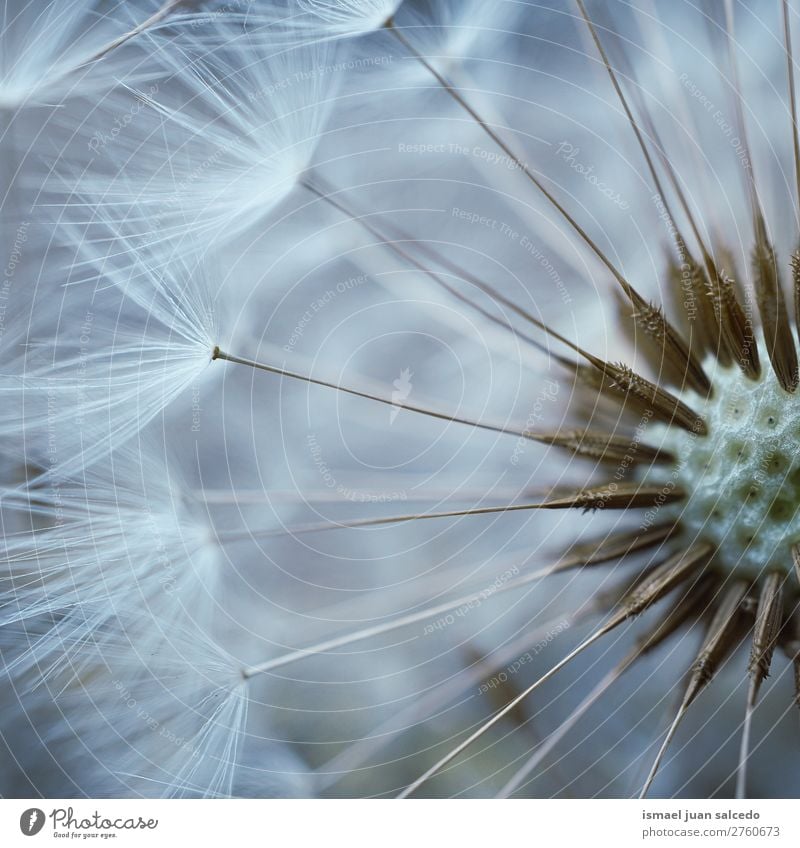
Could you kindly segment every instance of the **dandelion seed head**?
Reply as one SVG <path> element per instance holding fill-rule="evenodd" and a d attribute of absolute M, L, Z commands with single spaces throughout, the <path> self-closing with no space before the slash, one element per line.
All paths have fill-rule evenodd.
<path fill-rule="evenodd" d="M 341 36 L 362 34 L 379 29 L 388 21 L 401 5 L 402 0 L 296 0 L 300 9 L 329 27 L 332 34 Z"/>
<path fill-rule="evenodd" d="M 13 109 L 30 104 L 50 104 L 71 96 L 82 96 L 110 88 L 129 72 L 142 79 L 149 74 L 112 51 L 106 58 L 105 68 L 90 68 L 92 58 L 105 48 L 131 31 L 163 6 L 162 0 L 146 0 L 142 3 L 116 2 L 57 2 L 45 0 L 45 2 L 16 4 L 15 8 L 6 2 L 0 28 L 0 108 Z"/>
<path fill-rule="evenodd" d="M 421 49 L 431 51 L 431 55 L 437 57 L 437 62 L 448 62 L 447 69 L 457 73 L 463 71 L 463 63 L 475 58 L 476 47 L 479 55 L 496 57 L 504 49 L 508 49 L 508 43 L 518 29 L 516 17 L 522 14 L 523 7 L 513 1 L 503 0 L 490 4 L 477 0 L 420 0 L 414 3 L 400 5 L 396 22 Z M 489 69 L 484 67 L 483 72 L 488 73 Z"/>
<path fill-rule="evenodd" d="M 48 280 L 59 294 L 57 298 L 49 292 L 40 296 L 31 321 L 20 330 L 20 342 L 6 360 L 0 390 L 8 400 L 0 413 L 0 431 L 18 440 L 49 440 L 53 471 L 70 476 L 81 466 L 88 467 L 136 433 L 202 376 L 211 363 L 214 346 L 220 342 L 219 315 L 210 290 L 210 271 L 207 265 L 187 261 L 155 232 L 142 235 L 131 234 L 131 221 L 119 207 L 101 206 L 92 224 L 66 223 L 57 230 L 69 259 L 48 269 Z M 53 309 L 58 310 L 58 330 L 53 332 Z"/>
<path fill-rule="evenodd" d="M 153 93 L 131 89 L 118 93 L 107 118 L 100 109 L 87 129 L 89 146 L 113 164 L 116 174 L 111 180 L 90 175 L 81 179 L 89 196 L 100 197 L 110 216 L 117 216 L 119 207 L 137 209 L 135 216 L 128 214 L 129 228 L 172 241 L 173 250 L 184 251 L 217 237 L 220 251 L 226 241 L 262 221 L 289 195 L 310 165 L 332 109 L 344 65 L 340 63 L 347 46 L 329 41 L 290 45 L 273 43 L 268 36 L 227 22 L 185 31 L 178 47 L 171 38 L 158 31 L 150 35 L 165 82 Z M 135 109 L 135 116 L 111 144 L 97 146 L 103 123 L 112 120 L 115 112 Z"/>
<path fill-rule="evenodd" d="M 31 529 L 7 536 L 0 559 L 0 623 L 27 622 L 44 615 L 62 616 L 57 628 L 60 639 L 78 643 L 89 625 L 101 633 L 121 610 L 137 609 L 140 616 L 166 620 L 185 611 L 201 618 L 211 607 L 221 574 L 221 552 L 204 515 L 185 494 L 186 484 L 179 472 L 163 463 L 153 439 L 141 438 L 112 452 L 105 462 L 84 470 L 80 477 L 35 485 L 26 492 L 11 490 L 4 492 L 5 517 L 19 516 Z M 55 639 L 42 640 L 25 662 L 34 658 L 39 662 L 52 650 L 59 650 Z M 157 645 L 160 634 L 153 630 L 152 641 Z M 147 639 L 139 644 L 145 652 Z M 98 645 L 103 638 L 95 633 Z"/>
<path fill-rule="evenodd" d="M 625 664 L 613 670 L 601 735 L 569 745 L 560 773 L 535 767 L 544 747 L 527 720 L 541 708 L 571 726 L 562 710 L 580 687 L 566 684 L 552 709 L 530 690 L 571 660 L 563 649 L 592 615 L 622 626 L 608 652 L 580 654 L 573 683 L 600 671 L 629 622 L 655 645 L 661 603 L 675 606 L 672 653 L 713 618 L 700 664 L 708 679 L 735 645 L 730 633 L 765 609 L 750 665 L 768 669 L 765 647 L 784 624 L 770 569 L 790 570 L 800 489 L 795 400 L 759 346 L 762 369 L 745 377 L 718 343 L 733 345 L 734 323 L 721 324 L 711 263 L 697 265 L 699 327 L 680 292 L 655 297 L 649 283 L 674 281 L 657 259 L 673 224 L 684 231 L 693 260 L 740 235 L 714 223 L 721 202 L 686 165 L 693 133 L 675 139 L 666 126 L 680 97 L 700 102 L 679 74 L 685 67 L 738 133 L 728 98 L 687 62 L 665 72 L 658 109 L 638 88 L 638 50 L 619 71 L 661 178 L 659 202 L 677 208 L 669 168 L 691 196 L 675 218 L 653 200 L 650 172 L 612 129 L 624 112 L 594 82 L 609 83 L 585 30 L 578 50 L 564 42 L 584 5 L 559 10 L 552 34 L 524 3 L 471 0 L 273 0 L 174 20 L 142 37 L 159 87 L 149 92 L 130 78 L 76 130 L 89 167 L 73 162 L 55 206 L 75 258 L 37 289 L 33 332 L 9 333 L 0 435 L 23 434 L 42 455 L 55 440 L 59 472 L 1 492 L 10 534 L 0 564 L 0 632 L 8 679 L 46 714 L 46 763 L 74 763 L 63 773 L 85 794 L 209 797 L 397 792 L 399 782 L 432 794 L 489 793 L 505 771 L 535 759 L 520 791 L 631 794 L 637 744 L 651 744 L 659 723 L 644 695 L 663 700 L 669 681 L 637 687 L 637 724 L 613 702 Z M 558 315 L 562 272 L 576 297 L 594 283 L 595 260 L 605 261 L 603 301 L 620 288 L 648 347 L 643 363 L 597 341 L 605 323 L 593 305 Z M 158 426 L 160 447 L 176 443 L 203 491 L 193 489 L 140 442 Z M 460 337 L 444 356 L 422 340 L 422 310 L 447 305 L 441 324 Z M 466 748 L 437 744 L 467 728 L 497 732 L 441 773 L 423 771 L 450 748 L 445 765 Z M 527 352 L 552 352 L 549 400 L 521 391 L 536 367 Z M 296 275 L 277 262 L 256 281 L 250 234 L 276 254 L 298 254 Z M 697 147 L 719 175 L 732 146 L 715 123 Z M 383 321 L 369 308 L 399 269 L 388 289 L 409 307 L 414 336 L 396 331 L 406 319 L 394 298 Z M 764 335 L 776 335 L 776 310 L 762 256 L 755 275 L 765 301 Z M 488 325 L 512 360 L 513 374 L 482 355 Z M 275 528 L 269 512 L 286 499 L 298 521 Z M 489 271 L 498 259 L 523 270 L 512 286 Z M 749 237 L 742 232 L 739 261 L 723 264 L 748 292 L 751 279 L 738 273 Z M 611 511 L 627 529 L 591 539 Z M 294 759 L 273 743 L 272 722 L 291 737 Z M 554 601 L 576 604 L 550 623 L 538 617 Z M 553 33 L 557 67 L 541 66 L 541 46 Z M 200 256 L 219 259 L 228 274 L 205 276 Z M 570 597 L 549 578 L 574 567 Z M 626 38 L 643 22 L 621 3 Z M 631 431 L 643 408 L 650 415 L 641 444 Z M 386 348 L 361 346 L 357 334 L 391 339 Z M 601 25 L 601 38 L 624 50 L 626 41 Z M 224 306 L 245 318 L 232 326 L 216 314 Z M 179 407 L 192 394 L 192 435 Z M 336 363 L 358 357 L 368 378 Z M 383 52 L 361 62 L 345 59 L 373 47 Z M 429 339 L 448 341 L 437 317 Z M 302 358 L 323 338 L 312 369 Z M 57 120 L 63 131 L 75 118 L 65 109 Z M 223 390 L 199 381 L 226 375 Z M 287 321 L 269 313 L 279 298 Z"/>
<path fill-rule="evenodd" d="M 702 436 L 672 427 L 654 426 L 650 436 L 677 458 L 674 467 L 650 471 L 645 477 L 663 482 L 665 486 L 678 485 L 687 492 L 687 500 L 678 507 L 664 507 L 678 518 L 688 538 L 711 541 L 718 550 L 714 563 L 735 574 L 755 580 L 771 569 L 792 570 L 791 547 L 800 540 L 800 452 L 796 449 L 800 438 L 800 413 L 795 396 L 782 389 L 772 369 L 765 368 L 756 382 L 746 379 L 737 365 L 722 367 L 708 361 L 714 384 L 714 395 L 702 400 L 689 391 L 686 395 L 707 422 L 708 435 Z"/>
<path fill-rule="evenodd" d="M 48 674 L 42 687 L 62 716 L 48 731 L 47 744 L 52 756 L 77 773 L 84 790 L 98 797 L 120 792 L 160 797 L 231 797 L 248 708 L 248 693 L 233 658 L 187 616 L 144 614 L 138 605 L 120 605 L 115 619 L 98 624 L 93 636 L 99 638 L 102 650 L 79 633 L 60 632 L 65 669 L 58 675 Z M 92 758 L 76 756 L 87 740 L 91 740 Z M 161 635 L 156 641 L 147 635 L 153 630 Z"/>

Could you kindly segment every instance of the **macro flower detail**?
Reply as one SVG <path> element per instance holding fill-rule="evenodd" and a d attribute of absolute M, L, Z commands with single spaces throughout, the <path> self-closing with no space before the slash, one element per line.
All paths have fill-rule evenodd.
<path fill-rule="evenodd" d="M 306 14 L 308 21 L 306 25 L 325 27 L 334 36 L 356 35 L 376 30 L 385 25 L 400 5 L 401 0 L 297 0 L 297 10 Z"/>
<path fill-rule="evenodd" d="M 792 446 L 798 431 L 793 394 L 782 388 L 775 373 L 767 365 L 756 381 L 748 380 L 735 365 L 717 370 L 713 395 L 710 399 L 693 398 L 708 427 L 708 435 L 701 437 L 691 433 L 664 433 L 662 443 L 682 458 L 679 465 L 662 473 L 666 485 L 681 485 L 688 495 L 678 517 L 692 536 L 711 539 L 718 551 L 717 560 L 721 567 L 735 574 L 749 574 L 756 580 L 771 568 L 787 574 L 792 568 L 791 550 L 800 538 L 800 527 L 796 527 L 800 474 Z"/>
<path fill-rule="evenodd" d="M 800 789 L 792 762 L 800 700 L 800 153 L 795 54 L 800 11 L 791 0 L 710 4 L 573 0 L 544 5 L 520 0 L 268 0 L 222 3 L 142 1 L 121 6 L 71 0 L 3 21 L 0 114 L 9 114 L 0 270 L 0 674 L 11 695 L 0 719 L 0 793 L 5 797 L 706 797 L 796 796 Z"/>
<path fill-rule="evenodd" d="M 120 112 L 129 98 L 138 105 L 130 123 L 110 143 L 92 148 L 114 165 L 115 177 L 85 175 L 82 184 L 89 214 L 99 199 L 113 217 L 125 209 L 137 211 L 128 215 L 128 228 L 147 238 L 157 231 L 159 239 L 168 239 L 174 251 L 192 251 L 216 238 L 219 251 L 231 238 L 264 222 L 305 176 L 324 129 L 346 57 L 336 44 L 316 43 L 277 47 L 267 37 L 223 18 L 211 32 L 178 22 L 174 25 L 185 30 L 178 50 L 172 34 L 148 33 L 162 80 L 151 94 L 145 87 L 119 91 L 102 107 L 111 115 Z M 62 192 L 72 192 L 72 182 L 67 174 Z M 87 143 L 91 149 L 96 136 L 92 134 Z"/>
<path fill-rule="evenodd" d="M 111 56 L 116 60 L 116 51 L 140 34 L 194 5 L 194 0 L 148 0 L 137 9 L 123 2 L 109 4 L 94 2 L 22 4 L 16 9 L 8 3 L 4 4 L 0 74 L 0 109 L 45 104 L 69 95 L 80 95 L 109 86 L 109 79 L 113 79 L 107 68 L 99 76 L 92 73 L 94 64 Z M 116 63 L 113 70 L 125 70 L 125 66 Z"/>

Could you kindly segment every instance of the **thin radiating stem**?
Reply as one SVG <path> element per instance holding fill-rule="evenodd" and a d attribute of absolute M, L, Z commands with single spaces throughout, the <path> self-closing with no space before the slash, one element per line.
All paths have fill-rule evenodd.
<path fill-rule="evenodd" d="M 685 240 L 674 223 L 675 219 L 664 191 L 660 177 L 653 161 L 641 130 L 637 123 L 594 24 L 591 19 L 582 0 L 576 0 L 580 12 L 587 26 L 609 76 L 613 87 L 625 113 L 629 125 L 635 136 L 661 201 L 670 220 L 676 228 L 677 243 L 685 250 Z M 689 379 L 694 386 L 709 395 L 711 391 L 711 383 L 696 357 L 679 336 L 673 331 L 668 323 L 665 321 L 658 326 L 662 352 L 668 356 L 672 365 L 678 369 L 682 379 Z M 647 330 L 651 325 L 653 314 L 649 312 L 642 315 L 637 324 Z"/>
<path fill-rule="evenodd" d="M 332 389 L 340 392 L 420 414 L 448 422 L 464 424 L 477 428 L 518 437 L 532 438 L 532 434 L 525 430 L 514 430 L 498 424 L 486 423 L 429 409 L 402 401 L 397 400 L 317 378 L 281 367 L 268 364 L 224 352 L 217 347 L 214 351 L 212 358 L 243 365 L 277 375 Z"/>
<path fill-rule="evenodd" d="M 609 458 L 618 453 L 623 457 L 632 450 L 631 438 L 587 431 L 583 433 L 570 432 L 565 434 L 537 432 L 527 429 L 518 429 L 495 423 L 478 421 L 461 416 L 457 416 L 318 378 L 282 367 L 261 362 L 224 352 L 217 346 L 213 351 L 212 360 L 222 360 L 334 390 L 390 406 L 394 409 L 402 409 L 451 423 L 465 424 L 472 427 L 558 447 L 563 447 L 596 459 L 601 458 L 608 452 Z M 690 421 L 702 431 L 705 425 L 690 409 L 675 400 L 676 405 L 671 412 L 677 423 L 687 426 Z M 636 449 L 641 459 L 654 461 L 669 461 L 671 457 L 661 450 L 637 442 Z M 669 406 L 673 399 L 653 385 L 652 389 L 658 394 L 653 399 L 658 410 L 662 410 L 665 403 Z M 629 391 L 642 389 L 635 375 L 631 379 L 635 383 Z M 626 378 L 618 368 L 615 372 L 620 380 Z M 643 391 L 648 392 L 650 384 L 646 384 Z"/>
<path fill-rule="evenodd" d="M 800 134 L 798 130 L 798 122 L 795 83 L 795 75 L 788 0 L 782 0 L 782 10 L 785 46 L 787 62 L 787 73 L 788 87 L 791 115 L 793 148 L 798 206 L 797 211 L 798 220 L 800 220 Z"/>
<path fill-rule="evenodd" d="M 507 714 L 559 671 L 601 638 L 617 627 L 645 610 L 682 582 L 688 579 L 699 566 L 707 562 L 714 550 L 711 545 L 699 545 L 686 551 L 682 551 L 671 557 L 643 578 L 620 603 L 619 607 L 606 622 L 565 657 L 515 698 L 461 743 L 439 760 L 411 784 L 397 797 L 404 798 L 409 796 L 480 738 Z"/>
<path fill-rule="evenodd" d="M 534 752 L 532 756 L 514 775 L 500 791 L 498 797 L 508 797 L 521 787 L 522 783 L 578 721 L 621 677 L 635 662 L 652 651 L 675 633 L 689 621 L 703 611 L 706 607 L 709 592 L 714 582 L 712 578 L 707 577 L 698 585 L 694 585 L 685 592 L 672 607 L 662 621 L 641 637 L 634 648 L 616 667 L 612 669 L 575 709 L 572 713 Z"/>
<path fill-rule="evenodd" d="M 528 759 L 497 793 L 496 798 L 508 798 L 521 787 L 526 779 L 577 723 L 582 716 L 617 682 L 632 661 L 631 657 L 626 659 L 611 670 L 561 724 L 554 732 L 550 734 Z"/>
<path fill-rule="evenodd" d="M 100 61 L 111 53 L 139 35 L 154 27 L 168 18 L 180 7 L 193 5 L 199 0 L 166 0 L 162 6 L 149 17 L 131 29 L 109 42 L 87 58 L 75 65 L 62 70 L 54 75 L 51 79 L 58 81 L 88 68 Z"/>
<path fill-rule="evenodd" d="M 478 280 L 473 275 L 462 275 L 467 280 L 552 338 L 567 346 L 585 360 L 607 381 L 609 386 L 623 392 L 626 398 L 630 393 L 650 404 L 663 420 L 705 434 L 705 422 L 684 403 L 657 385 L 649 382 L 631 370 L 608 363 L 588 352 L 534 316 L 530 312 L 504 296 L 494 288 Z M 703 391 L 710 392 L 710 384 L 701 368 L 692 362 L 693 358 L 659 311 L 653 309 L 631 289 L 633 301 L 642 318 L 658 325 L 671 349 L 679 351 L 678 358 L 683 364 L 683 374 L 690 377 L 693 385 Z M 425 268 L 410 257 L 409 261 L 448 290 L 467 302 L 472 303 L 439 276 Z M 354 217 L 342 205 L 331 199 L 335 206 L 349 217 Z M 558 358 L 560 363 L 574 371 L 576 367 L 562 358 Z M 328 195 L 317 189 L 312 189 L 319 197 L 328 199 Z M 551 355 L 544 347 L 536 343 L 537 347 Z"/>
<path fill-rule="evenodd" d="M 363 764 L 365 760 L 391 741 L 395 734 L 414 727 L 419 720 L 431 717 L 434 711 L 447 705 L 456 695 L 481 682 L 514 659 L 551 630 L 554 624 L 564 622 L 565 626 L 572 627 L 594 614 L 600 614 L 603 604 L 594 602 L 577 613 L 557 615 L 530 631 L 526 631 L 492 655 L 466 668 L 461 669 L 449 680 L 435 686 L 411 702 L 408 706 L 374 729 L 370 734 L 331 759 L 316 772 L 323 787 L 328 787 Z"/>
<path fill-rule="evenodd" d="M 300 491 L 293 489 L 259 489 L 243 490 L 203 489 L 192 493 L 198 501 L 215 506 L 260 505 L 282 503 L 328 503 L 344 505 L 389 503 L 396 499 L 397 492 L 362 487 L 358 487 L 352 498 L 330 489 L 311 489 Z M 488 485 L 480 488 L 472 488 L 403 490 L 403 500 L 413 502 L 439 502 L 450 499 L 462 499 L 472 501 L 486 497 L 510 500 L 520 495 L 520 490 L 511 488 L 493 489 Z M 525 496 L 546 495 L 549 490 L 534 491 L 525 487 Z"/>
<path fill-rule="evenodd" d="M 399 239 L 387 237 L 382 231 L 363 216 L 358 214 L 338 198 L 330 188 L 321 189 L 318 185 L 322 180 L 315 176 L 315 183 L 307 179 L 300 183 L 315 196 L 361 227 L 395 255 L 431 279 L 450 294 L 486 318 L 547 355 L 552 355 L 543 344 L 513 327 L 507 320 L 495 315 L 465 295 L 443 277 L 426 267 L 416 259 L 402 246 L 401 242 L 410 242 L 414 240 L 402 234 Z M 508 306 L 504 298 L 488 286 L 480 286 L 481 290 Z"/>
<path fill-rule="evenodd" d="M 783 587 L 785 575 L 779 572 L 771 572 L 764 580 L 759 597 L 748 669 L 750 679 L 737 773 L 736 795 L 739 799 L 746 797 L 747 765 L 749 759 L 752 718 L 761 685 L 768 675 L 776 643 L 782 626 L 783 606 Z"/>
<path fill-rule="evenodd" d="M 320 642 L 305 648 L 289 652 L 262 663 L 243 669 L 242 674 L 246 679 L 292 663 L 307 657 L 327 652 L 424 621 L 488 596 L 486 588 L 447 602 L 415 612 L 391 621 L 365 628 Z M 554 573 L 555 566 L 551 565 L 507 582 L 493 591 L 492 596 L 519 588 Z"/>
<path fill-rule="evenodd" d="M 277 668 L 308 656 L 331 650 L 417 623 L 459 607 L 501 593 L 517 589 L 549 575 L 580 566 L 596 565 L 623 557 L 625 553 L 658 544 L 666 538 L 663 526 L 643 535 L 638 543 L 635 537 L 616 537 L 594 546 L 594 550 L 582 549 L 563 557 L 556 562 L 532 573 L 512 579 L 489 592 L 485 589 L 461 597 L 384 623 L 365 628 L 300 649 L 289 652 L 266 662 L 244 669 L 241 674 L 246 678 Z"/>
<path fill-rule="evenodd" d="M 697 697 L 706 687 L 713 678 L 720 664 L 735 646 L 735 632 L 741 605 L 749 588 L 746 581 L 736 581 L 727 590 L 719 605 L 709 626 L 707 634 L 694 665 L 683 699 L 672 723 L 659 749 L 639 795 L 640 799 L 646 797 L 659 769 L 667 750 L 688 710 Z"/>
<path fill-rule="evenodd" d="M 144 21 L 110 42 L 72 70 L 77 71 L 102 59 L 113 51 L 147 30 L 162 22 L 182 6 L 194 5 L 198 0 L 166 0 L 163 5 Z"/>
<path fill-rule="evenodd" d="M 328 521 L 304 525 L 259 531 L 221 531 L 216 538 L 223 543 L 247 538 L 268 538 L 290 534 L 297 535 L 334 530 L 372 527 L 435 519 L 541 510 L 554 510 L 576 508 L 588 511 L 601 508 L 625 510 L 640 507 L 650 507 L 657 503 L 675 502 L 684 498 L 684 491 L 676 488 L 665 494 L 661 485 L 648 487 L 636 483 L 632 484 L 621 484 L 613 491 L 604 486 L 562 494 L 555 493 L 548 499 L 535 503 L 512 504 L 420 513 L 407 513 L 399 515 L 332 522 Z"/>
<path fill-rule="evenodd" d="M 587 649 L 605 634 L 605 630 L 599 629 L 585 640 L 576 648 L 528 687 L 462 742 L 439 760 L 424 773 L 401 792 L 397 797 L 402 799 L 408 797 L 439 772 L 462 752 L 468 748 L 538 688 L 550 679 L 575 658 Z"/>
<path fill-rule="evenodd" d="M 626 292 L 632 292 L 631 285 L 606 255 L 576 220 L 502 138 L 482 117 L 447 79 L 439 73 L 390 20 L 386 26 L 393 36 L 398 40 L 414 59 L 420 63 L 433 77 L 442 88 L 461 108 L 465 110 L 476 123 L 511 160 L 524 175 L 562 216 L 608 269 Z"/>
<path fill-rule="evenodd" d="M 645 325 L 649 325 L 654 320 L 658 321 L 665 338 L 670 340 L 671 345 L 677 345 L 686 356 L 684 363 L 687 375 L 691 372 L 693 381 L 698 381 L 706 390 L 710 389 L 710 384 L 701 367 L 680 339 L 679 335 L 663 316 L 655 312 L 599 246 L 556 197 L 515 153 L 498 132 L 491 127 L 450 81 L 437 71 L 394 24 L 391 17 L 385 26 L 411 56 L 425 68 L 442 88 L 477 124 L 510 159 L 524 175 L 567 222 L 580 238 L 606 267 L 615 279 L 633 306 L 642 312 Z"/>

